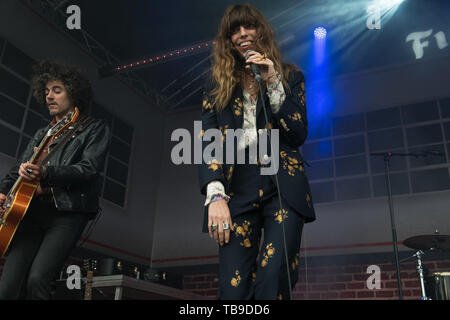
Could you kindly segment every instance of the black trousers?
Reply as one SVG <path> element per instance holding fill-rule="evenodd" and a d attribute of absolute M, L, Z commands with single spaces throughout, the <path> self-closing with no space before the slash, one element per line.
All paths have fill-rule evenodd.
<path fill-rule="evenodd" d="M 58 212 L 52 203 L 44 203 L 35 198 L 18 228 L 8 250 L 0 281 L 0 299 L 31 299 L 48 300 L 52 298 L 56 276 L 60 271 L 65 261 L 79 239 L 89 219 L 88 214 L 77 212 Z"/>
<path fill-rule="evenodd" d="M 294 210 L 282 199 L 283 210 L 280 209 L 278 193 L 270 176 L 260 176 L 260 169 L 257 165 L 246 164 L 242 165 L 236 165 L 231 186 L 232 197 L 229 202 L 229 206 L 232 219 L 232 230 L 229 243 L 219 247 L 219 278 L 220 282 L 219 299 L 232 300 L 252 299 L 263 300 L 289 299 L 289 290 L 287 272 L 290 274 L 292 290 L 298 279 L 298 271 L 300 244 L 304 221 L 303 216 Z M 288 261 L 288 267 L 286 262 L 283 238 L 283 224 L 284 223 Z M 261 244 L 262 230 L 264 230 L 264 238 Z"/>

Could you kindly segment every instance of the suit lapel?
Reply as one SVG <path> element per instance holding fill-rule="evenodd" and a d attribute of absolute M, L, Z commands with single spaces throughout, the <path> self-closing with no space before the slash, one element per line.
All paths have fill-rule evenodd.
<path fill-rule="evenodd" d="M 238 83 L 236 86 L 231 99 L 230 104 L 231 108 L 230 109 L 233 115 L 234 121 L 234 128 L 237 129 L 242 128 L 243 124 L 243 119 L 244 107 L 243 102 L 244 100 L 242 91 L 242 87 Z"/>
<path fill-rule="evenodd" d="M 243 101 L 244 103 L 243 90 L 239 83 L 235 89 L 229 104 L 234 120 L 234 129 L 242 128 L 243 124 L 243 118 L 244 108 Z M 259 96 L 258 97 L 256 109 L 256 115 L 257 123 L 259 123 L 258 119 L 261 115 L 263 117 L 262 120 L 264 124 L 263 127 L 265 126 L 265 119 L 263 114 L 261 114 L 263 107 L 262 102 Z M 271 117 L 270 101 L 267 95 L 263 94 L 267 111 L 268 118 L 270 119 Z"/>

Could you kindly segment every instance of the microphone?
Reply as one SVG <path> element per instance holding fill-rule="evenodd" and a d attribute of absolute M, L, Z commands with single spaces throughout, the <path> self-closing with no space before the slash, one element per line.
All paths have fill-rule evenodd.
<path fill-rule="evenodd" d="M 252 71 L 254 75 L 256 80 L 259 82 L 261 78 L 258 66 L 252 63 L 250 63 L 250 66 Z M 244 55 L 246 60 L 249 58 L 249 52 L 253 51 L 251 50 L 247 50 Z"/>

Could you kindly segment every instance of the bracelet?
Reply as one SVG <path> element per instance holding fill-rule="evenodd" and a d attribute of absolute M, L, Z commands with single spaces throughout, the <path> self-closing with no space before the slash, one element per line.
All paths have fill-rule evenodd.
<path fill-rule="evenodd" d="M 214 195 L 211 200 L 211 202 L 212 202 L 220 200 L 225 200 L 225 198 L 219 195 Z"/>

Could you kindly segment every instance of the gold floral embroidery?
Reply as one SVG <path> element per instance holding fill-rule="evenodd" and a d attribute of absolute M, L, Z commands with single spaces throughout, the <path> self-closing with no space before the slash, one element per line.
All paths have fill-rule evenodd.
<path fill-rule="evenodd" d="M 251 244 L 250 239 L 246 238 L 241 244 L 243 246 L 247 248 L 251 247 Z"/>
<path fill-rule="evenodd" d="M 287 155 L 286 151 L 281 151 L 280 154 L 283 163 L 282 165 L 284 170 L 288 170 L 288 174 L 291 176 L 295 176 L 296 170 L 296 169 L 300 171 L 300 172 L 304 172 L 304 169 L 301 163 L 295 158 Z"/>
<path fill-rule="evenodd" d="M 299 263 L 299 253 L 297 253 L 295 257 L 293 262 L 291 263 L 291 267 L 294 272 L 297 267 L 298 267 Z"/>
<path fill-rule="evenodd" d="M 283 209 L 278 211 L 273 215 L 275 216 L 275 220 L 277 223 L 281 223 L 282 221 L 287 219 L 288 215 L 287 217 L 288 211 Z"/>
<path fill-rule="evenodd" d="M 213 105 L 207 100 L 209 99 L 204 99 L 202 103 L 202 108 L 210 112 L 213 112 Z"/>
<path fill-rule="evenodd" d="M 222 141 L 225 142 L 226 134 L 227 134 L 227 130 L 229 126 L 230 125 L 225 125 L 225 127 L 220 126 L 217 128 L 221 131 L 222 137 Z"/>
<path fill-rule="evenodd" d="M 261 267 L 266 267 L 268 263 L 270 258 L 272 258 L 275 252 L 275 248 L 274 248 L 272 243 L 268 243 L 270 244 L 266 245 L 265 251 L 263 255 L 264 258 L 263 259 L 261 262 Z"/>
<path fill-rule="evenodd" d="M 208 161 L 207 165 L 208 164 L 209 165 L 208 168 L 214 171 L 218 170 L 220 167 L 220 169 L 222 168 L 222 164 L 221 164 L 216 160 L 218 159 L 213 159 L 212 161 Z"/>
<path fill-rule="evenodd" d="M 251 247 L 251 242 L 248 236 L 252 233 L 252 229 L 250 227 L 251 223 L 249 221 L 245 220 L 242 225 L 239 225 L 235 222 L 232 227 L 232 231 L 234 231 L 236 236 L 237 237 L 242 236 L 243 240 L 244 241 L 240 242 L 240 245 L 244 247 L 249 248 Z"/>
<path fill-rule="evenodd" d="M 288 114 L 288 118 L 294 121 L 298 121 L 302 120 L 302 117 L 300 113 L 298 112 L 293 113 L 295 114 L 289 115 Z"/>
<path fill-rule="evenodd" d="M 232 109 L 233 107 L 233 112 L 234 112 L 236 116 L 238 116 L 242 115 L 243 103 L 239 97 L 234 100 L 235 104 L 233 104 Z"/>
<path fill-rule="evenodd" d="M 240 270 L 236 270 L 235 272 L 235 276 L 233 277 L 232 277 L 231 281 L 231 285 L 234 287 L 240 286 L 239 285 L 241 281 L 241 277 L 239 271 Z"/>
<path fill-rule="evenodd" d="M 232 176 L 233 170 L 233 166 L 231 166 L 228 171 L 226 178 L 228 180 L 230 180 Z"/>
<path fill-rule="evenodd" d="M 262 197 L 264 192 L 263 191 L 262 189 L 259 189 L 259 196 Z"/>
<path fill-rule="evenodd" d="M 305 106 L 306 103 L 305 98 L 305 89 L 304 82 L 302 82 L 301 85 L 301 90 L 298 94 L 299 99 L 300 97 L 300 102 L 302 106 Z"/>

